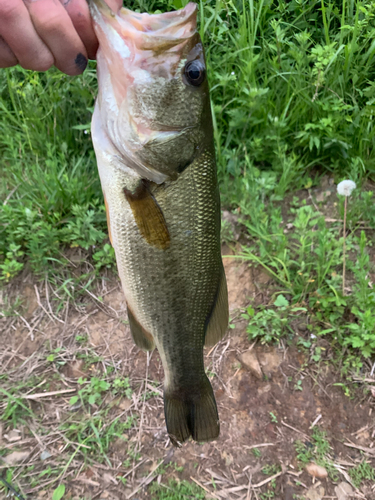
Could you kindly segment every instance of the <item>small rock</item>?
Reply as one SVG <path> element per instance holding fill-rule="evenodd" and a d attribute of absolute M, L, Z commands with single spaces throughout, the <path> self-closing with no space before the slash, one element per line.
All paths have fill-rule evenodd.
<path fill-rule="evenodd" d="M 29 456 L 30 452 L 23 451 L 19 452 L 15 451 L 17 452 L 13 452 L 4 458 L 3 457 L 4 462 L 11 466 L 19 463 L 23 461 Z"/>
<path fill-rule="evenodd" d="M 365 430 L 358 434 L 357 435 L 357 440 L 359 443 L 360 444 L 366 446 L 370 441 L 371 443 L 370 433 L 367 431 Z"/>
<path fill-rule="evenodd" d="M 273 347 L 268 350 L 263 350 L 259 353 L 259 357 L 258 357 L 261 368 L 263 373 L 265 373 L 267 377 L 272 377 L 273 373 L 276 373 L 279 369 L 279 367 L 283 361 L 282 357 L 276 348 Z"/>
<path fill-rule="evenodd" d="M 48 450 L 44 450 L 41 454 L 40 456 L 41 460 L 45 460 L 51 457 L 52 456 L 50 452 Z"/>
<path fill-rule="evenodd" d="M 238 241 L 241 235 L 241 226 L 238 220 L 239 216 L 228 211 L 223 210 L 222 215 L 222 220 L 226 222 L 227 228 L 224 229 L 224 236 L 226 236 L 225 240 L 226 239 L 234 241 Z"/>
<path fill-rule="evenodd" d="M 83 369 L 84 367 L 84 361 L 82 360 L 76 360 L 68 365 L 68 376 L 72 378 L 77 378 L 86 376 L 86 375 Z"/>
<path fill-rule="evenodd" d="M 323 202 L 325 200 L 326 196 L 325 192 L 324 191 L 320 191 L 320 192 L 316 194 L 316 200 L 319 204 L 319 202 Z"/>
<path fill-rule="evenodd" d="M 224 451 L 221 454 L 222 457 L 225 461 L 225 463 L 227 467 L 231 465 L 232 464 L 234 460 L 232 455 L 227 453 L 228 452 Z"/>
<path fill-rule="evenodd" d="M 103 472 L 102 478 L 104 482 L 105 483 L 107 484 L 112 483 L 116 485 L 118 485 L 118 481 L 110 474 L 105 472 L 104 474 Z"/>
<path fill-rule="evenodd" d="M 305 494 L 305 499 L 308 500 L 322 500 L 323 496 L 324 498 L 325 491 L 323 487 L 317 487 L 319 488 L 310 487 Z"/>
<path fill-rule="evenodd" d="M 256 354 L 253 350 L 251 350 L 243 353 L 239 358 L 239 359 L 243 366 L 253 374 L 256 378 L 260 380 L 263 378 L 263 374 Z"/>
<path fill-rule="evenodd" d="M 343 481 L 338 485 L 335 488 L 335 493 L 337 496 L 338 500 L 349 500 L 349 499 L 353 494 L 354 496 L 354 491 L 352 487 L 349 483 Z"/>
<path fill-rule="evenodd" d="M 269 384 L 267 384 L 263 386 L 258 388 L 258 393 L 259 395 L 264 394 L 270 391 L 271 389 L 271 385 Z"/>
<path fill-rule="evenodd" d="M 11 443 L 14 442 L 21 440 L 21 436 L 19 431 L 15 430 L 13 430 L 4 435 L 4 438 L 9 442 Z"/>
<path fill-rule="evenodd" d="M 325 468 L 314 463 L 308 463 L 306 467 L 306 471 L 312 476 L 320 479 L 324 479 L 327 478 L 328 474 L 326 469 Z"/>
<path fill-rule="evenodd" d="M 123 398 L 119 405 L 119 408 L 125 411 L 129 409 L 132 404 L 132 401 L 130 399 L 124 398 Z"/>
<path fill-rule="evenodd" d="M 327 198 L 333 193 L 329 190 L 325 190 L 327 191 L 322 191 L 317 194 L 316 197 L 316 201 L 319 202 L 324 202 L 326 198 Z"/>

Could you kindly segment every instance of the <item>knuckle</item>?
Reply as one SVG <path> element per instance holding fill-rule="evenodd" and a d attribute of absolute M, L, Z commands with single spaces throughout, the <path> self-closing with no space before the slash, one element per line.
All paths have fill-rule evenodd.
<path fill-rule="evenodd" d="M 45 72 L 53 66 L 53 62 L 45 61 L 46 62 L 42 62 L 37 65 L 36 64 L 35 71 Z"/>
<path fill-rule="evenodd" d="M 53 33 L 61 31 L 63 28 L 62 21 L 61 23 L 61 18 L 58 13 L 50 13 L 43 24 L 43 31 L 47 32 L 48 33 Z"/>
<path fill-rule="evenodd" d="M 28 61 L 27 63 L 23 64 L 22 65 L 23 68 L 35 71 L 39 71 L 43 72 L 48 70 L 54 63 L 54 59 L 52 55 L 48 56 L 40 57 L 38 59 L 33 62 Z"/>
<path fill-rule="evenodd" d="M 10 58 L 6 57 L 2 58 L 0 54 L 0 69 L 12 67 L 17 65 L 18 63 L 17 59 L 15 58 Z"/>
<path fill-rule="evenodd" d="M 19 15 L 19 5 L 21 5 L 13 0 L 3 0 L 0 4 L 0 18 L 1 20 L 4 24 L 11 21 L 15 20 Z"/>
<path fill-rule="evenodd" d="M 72 21 L 76 30 L 76 31 L 87 30 L 91 25 L 91 21 L 85 16 L 80 12 L 77 13 L 73 15 L 72 16 Z"/>
<path fill-rule="evenodd" d="M 6 43 L 2 38 L 0 35 L 0 68 L 4 68 L 14 66 L 18 64 L 18 60 L 17 59 L 9 47 Z"/>

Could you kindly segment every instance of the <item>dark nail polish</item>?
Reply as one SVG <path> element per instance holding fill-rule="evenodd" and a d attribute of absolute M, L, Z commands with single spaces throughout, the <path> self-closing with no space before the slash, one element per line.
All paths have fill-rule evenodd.
<path fill-rule="evenodd" d="M 82 72 L 85 70 L 88 62 L 87 58 L 81 53 L 79 53 L 76 58 L 75 61 L 75 63 Z"/>

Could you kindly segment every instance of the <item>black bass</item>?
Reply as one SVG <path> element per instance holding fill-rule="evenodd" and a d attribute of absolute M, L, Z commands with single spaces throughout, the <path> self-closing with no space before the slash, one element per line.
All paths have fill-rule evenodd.
<path fill-rule="evenodd" d="M 180 11 L 154 15 L 136 13 L 123 8 L 117 13 L 112 12 L 103 0 L 91 0 L 90 8 L 100 47 L 97 56 L 99 90 L 92 122 L 92 136 L 105 200 L 110 239 L 115 251 L 118 269 L 125 295 L 131 332 L 136 345 L 145 350 L 159 349 L 165 374 L 164 405 L 167 430 L 173 443 L 178 444 L 191 437 L 198 441 L 212 440 L 219 435 L 219 420 L 213 390 L 204 370 L 203 345 L 213 345 L 225 335 L 228 322 L 228 302 L 226 282 L 220 251 L 220 202 L 216 171 L 211 111 L 204 53 L 196 25 L 197 7 L 192 2 Z"/>

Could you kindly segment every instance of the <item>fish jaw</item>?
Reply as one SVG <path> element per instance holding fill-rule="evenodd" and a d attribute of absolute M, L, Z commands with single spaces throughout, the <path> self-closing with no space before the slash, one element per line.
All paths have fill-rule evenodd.
<path fill-rule="evenodd" d="M 203 139 L 203 134 L 199 129 L 203 108 L 202 102 L 208 97 L 208 86 L 205 85 L 203 97 L 196 89 L 186 87 L 182 82 L 182 74 L 184 66 L 189 58 L 200 58 L 204 61 L 203 51 L 196 28 L 196 4 L 190 3 L 182 10 L 154 15 L 136 13 L 124 8 L 115 13 L 105 4 L 104 0 L 91 0 L 90 7 L 99 44 L 97 59 L 99 90 L 97 105 L 100 109 L 103 125 L 110 140 L 123 158 L 124 162 L 136 169 L 141 177 L 157 183 L 175 179 L 183 168 L 192 161 Z M 163 108 L 163 102 L 168 103 L 169 94 L 177 88 L 176 97 L 181 103 L 180 110 L 169 114 Z M 164 149 L 181 149 L 180 143 L 186 141 L 182 159 L 175 155 L 168 161 L 160 162 L 160 157 L 165 158 Z M 191 107 L 185 101 L 191 100 Z"/>
<path fill-rule="evenodd" d="M 134 83 L 143 84 L 150 84 L 158 75 L 170 79 L 174 76 L 181 58 L 181 52 L 186 44 L 196 33 L 196 5 L 190 2 L 183 10 L 157 15 L 139 14 L 124 8 L 120 9 L 118 13 L 113 12 L 103 0 L 91 0 L 90 9 L 94 22 L 94 28 L 99 40 L 98 61 L 99 72 L 102 58 L 107 60 L 110 74 L 113 85 L 113 91 L 118 107 L 127 97 L 127 91 Z"/>

